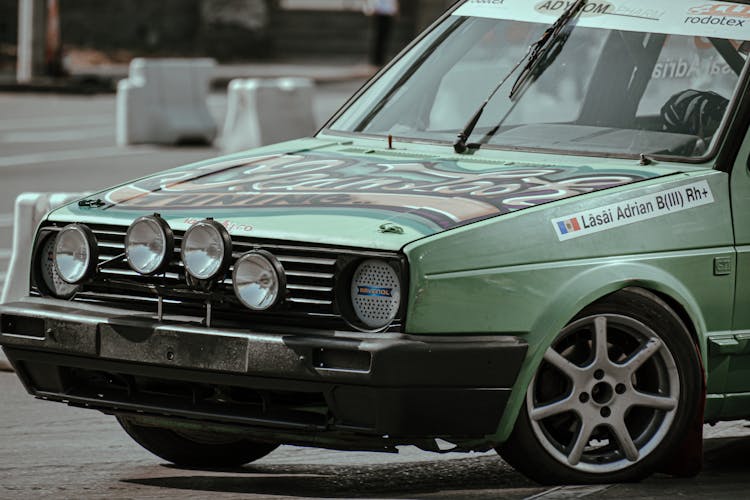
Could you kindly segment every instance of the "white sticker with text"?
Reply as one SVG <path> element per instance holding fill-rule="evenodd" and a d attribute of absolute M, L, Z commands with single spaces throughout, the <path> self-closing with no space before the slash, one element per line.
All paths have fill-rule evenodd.
<path fill-rule="evenodd" d="M 603 231 L 713 203 L 714 198 L 707 180 L 652 194 L 563 217 L 557 218 L 551 221 L 559 240 L 563 241 Z"/>
<path fill-rule="evenodd" d="M 738 3 L 704 0 L 587 0 L 577 21 L 578 26 L 593 28 L 719 38 L 734 40 L 750 40 L 750 5 Z M 551 23 L 573 4 L 573 0 L 469 0 L 456 10 L 453 15 L 503 19 L 534 23 Z"/>

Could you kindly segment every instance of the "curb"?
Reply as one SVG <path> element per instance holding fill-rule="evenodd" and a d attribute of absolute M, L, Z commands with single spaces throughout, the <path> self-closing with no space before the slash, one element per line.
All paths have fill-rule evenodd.
<path fill-rule="evenodd" d="M 79 75 L 74 77 L 62 78 L 42 78 L 30 83 L 18 83 L 12 78 L 0 79 L 0 92 L 35 93 L 50 93 L 84 95 L 90 95 L 116 92 L 116 80 L 111 77 L 105 77 L 97 75 Z"/>

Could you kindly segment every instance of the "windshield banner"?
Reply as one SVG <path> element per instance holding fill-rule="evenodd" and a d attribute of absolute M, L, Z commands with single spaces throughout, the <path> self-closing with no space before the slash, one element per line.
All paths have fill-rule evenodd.
<path fill-rule="evenodd" d="M 750 5 L 725 2 L 698 0 L 679 1 L 671 0 L 588 0 L 577 22 L 577 26 L 616 30 L 706 37 L 750 41 Z M 575 2 L 568 0 L 469 0 L 454 12 L 454 16 L 467 16 L 550 24 Z"/>

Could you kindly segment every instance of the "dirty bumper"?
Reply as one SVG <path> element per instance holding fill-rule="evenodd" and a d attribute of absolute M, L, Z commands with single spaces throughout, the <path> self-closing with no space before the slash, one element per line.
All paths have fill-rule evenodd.
<path fill-rule="evenodd" d="M 164 318 L 161 322 L 139 313 L 87 305 L 85 309 L 53 300 L 30 298 L 25 301 L 0 306 L 1 344 L 29 392 L 39 397 L 118 414 L 138 414 L 282 431 L 297 434 L 344 433 L 410 439 L 441 437 L 475 439 L 495 432 L 526 352 L 526 343 L 512 336 L 415 336 L 265 327 L 257 330 L 201 326 L 195 318 Z"/>

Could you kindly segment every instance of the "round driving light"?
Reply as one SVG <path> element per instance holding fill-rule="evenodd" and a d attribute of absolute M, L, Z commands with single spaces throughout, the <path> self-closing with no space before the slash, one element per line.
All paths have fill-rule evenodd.
<path fill-rule="evenodd" d="M 36 280 L 38 286 L 43 295 L 51 295 L 57 298 L 65 299 L 69 299 L 79 291 L 80 286 L 70 284 L 62 280 L 55 266 L 54 255 L 54 248 L 56 240 L 55 236 L 49 235 L 43 242 L 38 251 L 36 272 L 41 279 Z"/>
<path fill-rule="evenodd" d="M 252 251 L 239 258 L 235 264 L 233 274 L 233 285 L 237 298 L 247 307 L 252 310 L 259 311 L 267 310 L 277 304 L 283 295 L 286 286 L 284 270 L 279 261 L 270 253 L 263 251 Z"/>
<path fill-rule="evenodd" d="M 376 330 L 388 326 L 395 318 L 399 310 L 401 297 L 399 276 L 393 268 L 385 261 L 374 259 L 370 259 L 361 263 L 354 272 L 351 285 L 351 303 L 357 317 L 367 328 Z"/>
<path fill-rule="evenodd" d="M 183 263 L 188 274 L 197 280 L 211 280 L 225 273 L 229 266 L 231 259 L 232 246 L 230 237 L 224 226 L 211 219 L 206 219 L 193 224 L 188 230 L 183 238 L 181 252 Z"/>
<path fill-rule="evenodd" d="M 93 233 L 87 226 L 80 224 L 71 224 L 63 228 L 56 237 L 54 248 L 54 263 L 60 278 L 68 284 L 79 284 L 94 274 L 98 261 L 98 253 L 96 239 Z"/>
<path fill-rule="evenodd" d="M 173 234 L 168 224 L 157 215 L 138 218 L 128 229 L 125 239 L 125 250 L 128 263 L 132 269 L 142 275 L 154 275 L 164 270 L 168 264 L 174 248 L 174 241 Z"/>

